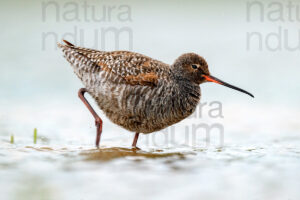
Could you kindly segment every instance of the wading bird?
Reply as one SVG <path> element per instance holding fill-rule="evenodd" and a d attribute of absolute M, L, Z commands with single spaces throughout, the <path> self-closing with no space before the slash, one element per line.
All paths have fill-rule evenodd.
<path fill-rule="evenodd" d="M 63 52 L 64 56 L 73 68 L 75 73 L 82 82 L 85 87 L 80 89 L 78 93 L 79 97 L 87 107 L 94 117 L 97 130 L 96 145 L 98 148 L 102 131 L 102 121 L 86 99 L 83 94 L 87 92 L 94 98 L 99 107 L 112 122 L 128 130 L 136 133 L 132 145 L 135 149 L 140 132 L 146 134 L 161 130 L 186 118 L 194 112 L 199 102 L 201 95 L 200 88 L 200 84 L 207 82 L 213 82 L 242 92 L 254 97 L 253 95 L 246 91 L 218 79 L 210 75 L 207 62 L 199 55 L 192 53 L 186 53 L 177 58 L 173 64 L 169 65 L 141 54 L 127 51 L 114 51 L 108 52 L 79 47 L 75 46 L 67 41 L 63 40 L 65 44 L 58 44 L 58 46 Z"/>

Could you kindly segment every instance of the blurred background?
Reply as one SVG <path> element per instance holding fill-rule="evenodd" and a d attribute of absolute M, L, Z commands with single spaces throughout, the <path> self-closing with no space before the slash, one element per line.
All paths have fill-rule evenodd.
<path fill-rule="evenodd" d="M 300 150 L 299 121 L 300 81 L 299 77 L 300 51 L 300 1 L 248 1 L 244 0 L 228 1 L 133 1 L 107 1 L 28 1 L 15 0 L 0 2 L 1 39 L 0 98 L 0 189 L 3 199 L 97 199 L 101 198 L 112 199 L 120 198 L 203 199 L 300 199 L 299 185 Z M 114 50 L 128 50 L 138 52 L 170 64 L 183 53 L 194 52 L 204 57 L 208 63 L 212 74 L 220 79 L 242 88 L 254 94 L 254 98 L 218 85 L 210 84 L 201 85 L 203 105 L 198 108 L 195 115 L 170 128 L 154 134 L 140 137 L 138 146 L 144 150 L 137 154 L 128 150 L 134 135 L 109 122 L 98 109 L 104 121 L 101 145 L 105 148 L 102 152 L 94 149 L 95 130 L 93 118 L 77 96 L 77 90 L 83 86 L 55 45 L 65 39 L 76 45 L 109 51 Z M 221 140 L 217 131 L 213 132 L 209 143 L 204 131 L 200 131 L 196 142 L 191 136 L 194 126 L 200 123 L 220 126 L 224 129 Z M 38 130 L 38 144 L 33 144 L 33 128 Z M 217 104 L 221 114 L 211 115 Z M 12 134 L 15 142 L 10 142 Z"/>

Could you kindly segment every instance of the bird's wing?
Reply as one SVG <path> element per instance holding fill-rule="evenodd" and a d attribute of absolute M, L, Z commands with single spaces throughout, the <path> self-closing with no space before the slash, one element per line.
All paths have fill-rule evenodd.
<path fill-rule="evenodd" d="M 145 85 L 156 86 L 159 80 L 167 78 L 170 71 L 169 65 L 146 56 L 141 54 L 127 51 L 114 51 L 110 52 L 100 51 L 95 50 L 86 48 L 77 47 L 66 41 L 65 40 L 66 45 L 74 51 L 82 55 L 87 58 L 103 71 L 113 76 L 123 80 L 122 82 L 133 85 Z"/>
<path fill-rule="evenodd" d="M 147 85 L 156 86 L 159 79 L 165 78 L 170 70 L 168 65 L 156 60 L 154 60 L 144 55 L 127 51 L 114 51 L 112 52 L 98 53 L 92 54 L 88 54 L 87 57 L 91 59 L 91 61 L 95 62 L 101 69 L 106 71 L 107 73 L 111 73 L 124 79 L 128 84 L 135 85 Z"/>

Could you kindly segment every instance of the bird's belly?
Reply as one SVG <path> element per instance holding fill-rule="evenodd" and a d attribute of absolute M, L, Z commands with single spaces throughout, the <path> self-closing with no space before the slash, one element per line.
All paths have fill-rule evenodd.
<path fill-rule="evenodd" d="M 135 85 L 120 84 L 116 85 L 109 83 L 104 83 L 95 94 L 97 95 L 92 95 L 95 99 L 100 108 L 111 121 L 116 124 L 121 126 L 129 131 L 143 133 L 149 133 L 158 131 L 180 121 L 185 118 L 193 112 L 193 110 L 191 110 L 178 114 L 177 110 L 172 98 L 170 88 L 160 85 L 156 87 Z"/>

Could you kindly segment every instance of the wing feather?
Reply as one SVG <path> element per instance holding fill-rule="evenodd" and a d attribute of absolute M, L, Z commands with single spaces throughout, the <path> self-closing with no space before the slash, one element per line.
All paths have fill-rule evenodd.
<path fill-rule="evenodd" d="M 123 79 L 126 84 L 135 85 L 142 85 L 155 86 L 158 84 L 159 80 L 167 78 L 170 72 L 170 68 L 169 65 L 141 54 L 128 51 L 114 51 L 108 52 L 85 48 L 75 46 L 65 40 L 66 45 L 59 44 L 60 47 L 66 47 L 79 54 L 85 57 L 90 61 L 94 63 L 96 67 L 98 67 L 107 73 L 111 73 L 115 76 L 117 76 L 121 79 Z M 98 71 L 97 69 L 93 71 Z"/>

